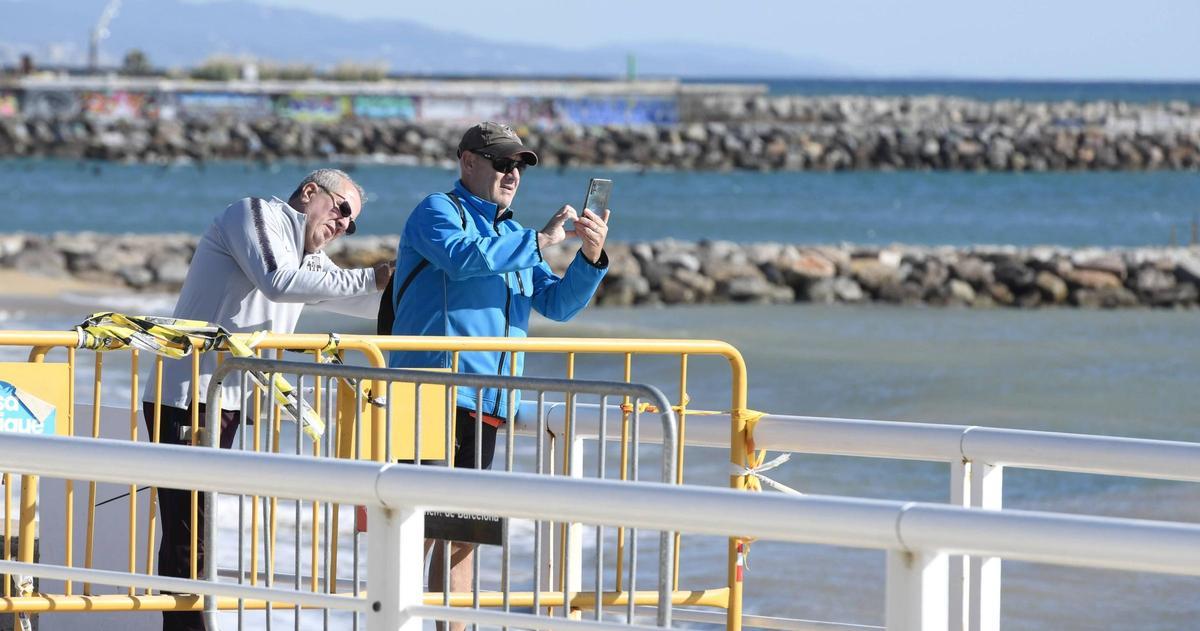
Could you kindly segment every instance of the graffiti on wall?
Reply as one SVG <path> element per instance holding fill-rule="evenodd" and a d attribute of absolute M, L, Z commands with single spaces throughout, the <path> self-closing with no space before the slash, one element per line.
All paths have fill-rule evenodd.
<path fill-rule="evenodd" d="M 297 93 L 278 97 L 275 103 L 275 110 L 277 114 L 285 117 L 308 122 L 335 122 L 341 120 L 350 110 L 348 97 L 341 96 Z"/>
<path fill-rule="evenodd" d="M 557 99 L 554 103 L 560 121 L 583 125 L 642 125 L 673 124 L 679 121 L 678 108 L 675 100 L 666 98 L 608 97 L 597 97 L 593 98 Z"/>
<path fill-rule="evenodd" d="M 270 115 L 273 110 L 270 97 L 263 95 L 214 92 L 186 92 L 177 94 L 176 105 L 181 115 L 192 117 L 204 117 L 216 115 L 229 115 L 246 118 L 252 118 Z"/>
<path fill-rule="evenodd" d="M 143 114 L 143 108 L 146 103 L 146 96 L 142 94 L 122 91 L 115 91 L 111 92 L 84 92 L 81 98 L 82 109 L 85 114 L 103 119 L 128 119 L 141 118 Z"/>
<path fill-rule="evenodd" d="M 412 120 L 416 118 L 416 98 L 405 96 L 388 96 L 365 95 L 353 97 L 353 115 L 360 118 Z"/>

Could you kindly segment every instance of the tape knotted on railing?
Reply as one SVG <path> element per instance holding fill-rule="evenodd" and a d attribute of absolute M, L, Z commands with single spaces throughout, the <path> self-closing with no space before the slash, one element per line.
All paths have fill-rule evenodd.
<path fill-rule="evenodd" d="M 340 361 L 337 354 L 340 343 L 340 336 L 337 334 L 332 332 L 328 334 L 328 343 L 317 352 L 318 357 L 326 358 L 327 357 L 332 358 L 331 361 Z"/>
<path fill-rule="evenodd" d="M 647 402 L 639 402 L 636 408 L 636 411 L 640 412 L 659 413 L 659 407 Z M 625 415 L 631 414 L 635 411 L 635 407 L 629 403 L 621 403 L 620 408 Z"/>
<path fill-rule="evenodd" d="M 754 467 L 743 467 L 730 463 L 729 468 L 730 475 L 740 475 L 746 477 L 746 489 L 759 492 L 763 489 L 760 484 L 764 483 L 772 488 L 788 494 L 803 495 L 803 493 L 762 474 L 789 461 L 791 454 L 783 454 L 770 461 Z"/>
<path fill-rule="evenodd" d="M 10 575 L 17 591 L 17 595 L 21 597 L 29 597 L 33 595 L 34 591 L 34 576 L 30 575 L 15 575 Z M 28 613 L 24 611 L 19 611 L 17 615 L 18 624 L 21 631 L 32 631 L 32 624 L 31 619 Z"/>
<path fill-rule="evenodd" d="M 689 415 L 702 416 L 725 414 L 721 411 L 703 410 L 696 410 L 688 409 L 687 406 L 690 401 L 689 397 L 685 392 L 682 403 L 669 407 L 678 415 L 685 413 Z M 661 412 L 659 407 L 648 402 L 639 402 L 636 410 L 640 412 L 657 413 Z M 619 407 L 625 415 L 631 414 L 635 411 L 635 407 L 629 403 L 622 403 Z"/>
<path fill-rule="evenodd" d="M 702 416 L 722 415 L 726 412 L 714 410 L 704 410 L 688 409 L 687 406 L 690 402 L 690 396 L 686 393 L 684 393 L 682 402 L 678 405 L 672 406 L 671 409 L 675 411 L 677 415 L 683 415 L 685 412 L 687 415 Z"/>
<path fill-rule="evenodd" d="M 340 355 L 340 335 L 330 332 L 328 336 L 328 340 L 325 346 L 318 350 L 313 351 L 319 363 L 335 365 L 344 365 Z M 363 398 L 370 404 L 376 407 L 384 407 L 386 403 L 386 396 L 372 396 L 371 390 L 366 390 Z M 344 377 L 339 379 L 353 390 L 357 388 L 359 380 L 354 378 Z"/>
<path fill-rule="evenodd" d="M 249 335 L 230 333 L 221 326 L 202 321 L 153 316 L 133 316 L 112 312 L 98 312 L 91 315 L 75 328 L 79 338 L 78 348 L 103 352 L 129 347 L 176 359 L 216 349 L 224 344 L 234 357 L 255 357 L 254 348 L 267 336 L 268 332 L 259 331 Z M 302 429 L 314 442 L 325 433 L 325 422 L 282 375 L 274 374 L 272 379 L 260 371 L 249 371 L 248 375 L 259 387 L 268 388 L 273 394 L 273 398 L 291 420 L 299 419 Z"/>
<path fill-rule="evenodd" d="M 193 351 L 200 352 L 209 350 L 218 346 L 228 334 L 221 327 L 204 322 L 152 316 L 130 316 L 113 312 L 98 312 L 91 315 L 75 328 L 79 337 L 78 348 L 101 352 L 130 347 L 176 359 L 190 355 Z"/>

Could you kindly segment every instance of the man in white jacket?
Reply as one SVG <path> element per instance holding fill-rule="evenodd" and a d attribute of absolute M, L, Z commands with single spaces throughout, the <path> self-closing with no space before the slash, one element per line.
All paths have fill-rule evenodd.
<path fill-rule="evenodd" d="M 344 171 L 322 168 L 307 175 L 286 202 L 279 199 L 246 198 L 233 203 L 216 218 L 199 241 L 173 314 L 177 318 L 211 322 L 233 333 L 266 330 L 277 333 L 293 333 L 304 304 L 320 303 L 337 311 L 375 317 L 380 292 L 390 278 L 393 268 L 388 262 L 364 269 L 339 269 L 321 249 L 344 234 L 354 234 L 364 199 L 363 190 Z M 159 575 L 190 577 L 191 491 L 158 489 L 163 533 L 158 556 Z M 191 358 L 164 361 L 161 408 L 158 412 L 160 443 L 190 444 L 187 432 L 191 426 L 192 379 Z M 235 384 L 222 387 L 221 409 L 221 446 L 229 449 L 241 420 L 238 390 Z M 205 629 L 199 612 L 164 612 L 164 630 Z M 197 387 L 200 419 L 203 425 L 206 390 L 216 364 L 214 353 L 202 354 Z M 156 379 L 152 371 L 143 395 L 145 421 L 152 437 L 154 432 Z M 204 513 L 202 505 L 197 530 L 203 533 Z M 198 568 L 203 566 L 203 549 L 198 550 Z"/>

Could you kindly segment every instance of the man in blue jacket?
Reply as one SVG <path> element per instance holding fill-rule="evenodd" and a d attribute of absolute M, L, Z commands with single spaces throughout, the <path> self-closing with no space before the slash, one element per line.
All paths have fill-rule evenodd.
<path fill-rule="evenodd" d="M 609 209 L 577 211 L 569 205 L 562 206 L 539 232 L 517 223 L 511 207 L 526 168 L 537 164 L 538 158 L 509 126 L 485 121 L 466 130 L 457 150 L 461 176 L 451 192 L 431 194 L 418 204 L 407 221 L 398 250 L 391 305 L 396 310 L 390 332 L 395 335 L 527 337 L 531 309 L 557 321 L 567 321 L 587 305 L 609 267 L 604 249 Z M 482 450 L 477 456 L 482 468 L 490 468 L 498 427 L 509 419 L 519 402 L 519 391 L 510 403 L 507 390 L 483 389 Z M 455 466 L 475 468 L 476 390 L 460 386 L 457 391 Z M 522 375 L 523 353 L 489 352 L 460 352 L 459 371 L 478 374 Z M 580 239 L 580 249 L 562 277 L 556 276 L 542 258 L 542 249 L 570 238 Z M 450 367 L 450 352 L 392 352 L 388 364 L 393 367 Z M 451 591 L 469 591 L 471 580 L 471 547 L 456 543 L 452 554 Z M 435 546 L 429 588 L 441 589 L 441 546 Z"/>

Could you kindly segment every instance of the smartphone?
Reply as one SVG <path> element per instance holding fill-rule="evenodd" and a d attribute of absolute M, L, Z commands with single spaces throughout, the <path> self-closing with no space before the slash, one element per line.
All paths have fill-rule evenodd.
<path fill-rule="evenodd" d="M 584 204 L 579 213 L 582 217 L 583 209 L 589 209 L 598 216 L 603 217 L 603 211 L 609 208 L 609 201 L 613 183 L 610 179 L 593 178 L 589 181 L 588 190 L 585 199 Z"/>

